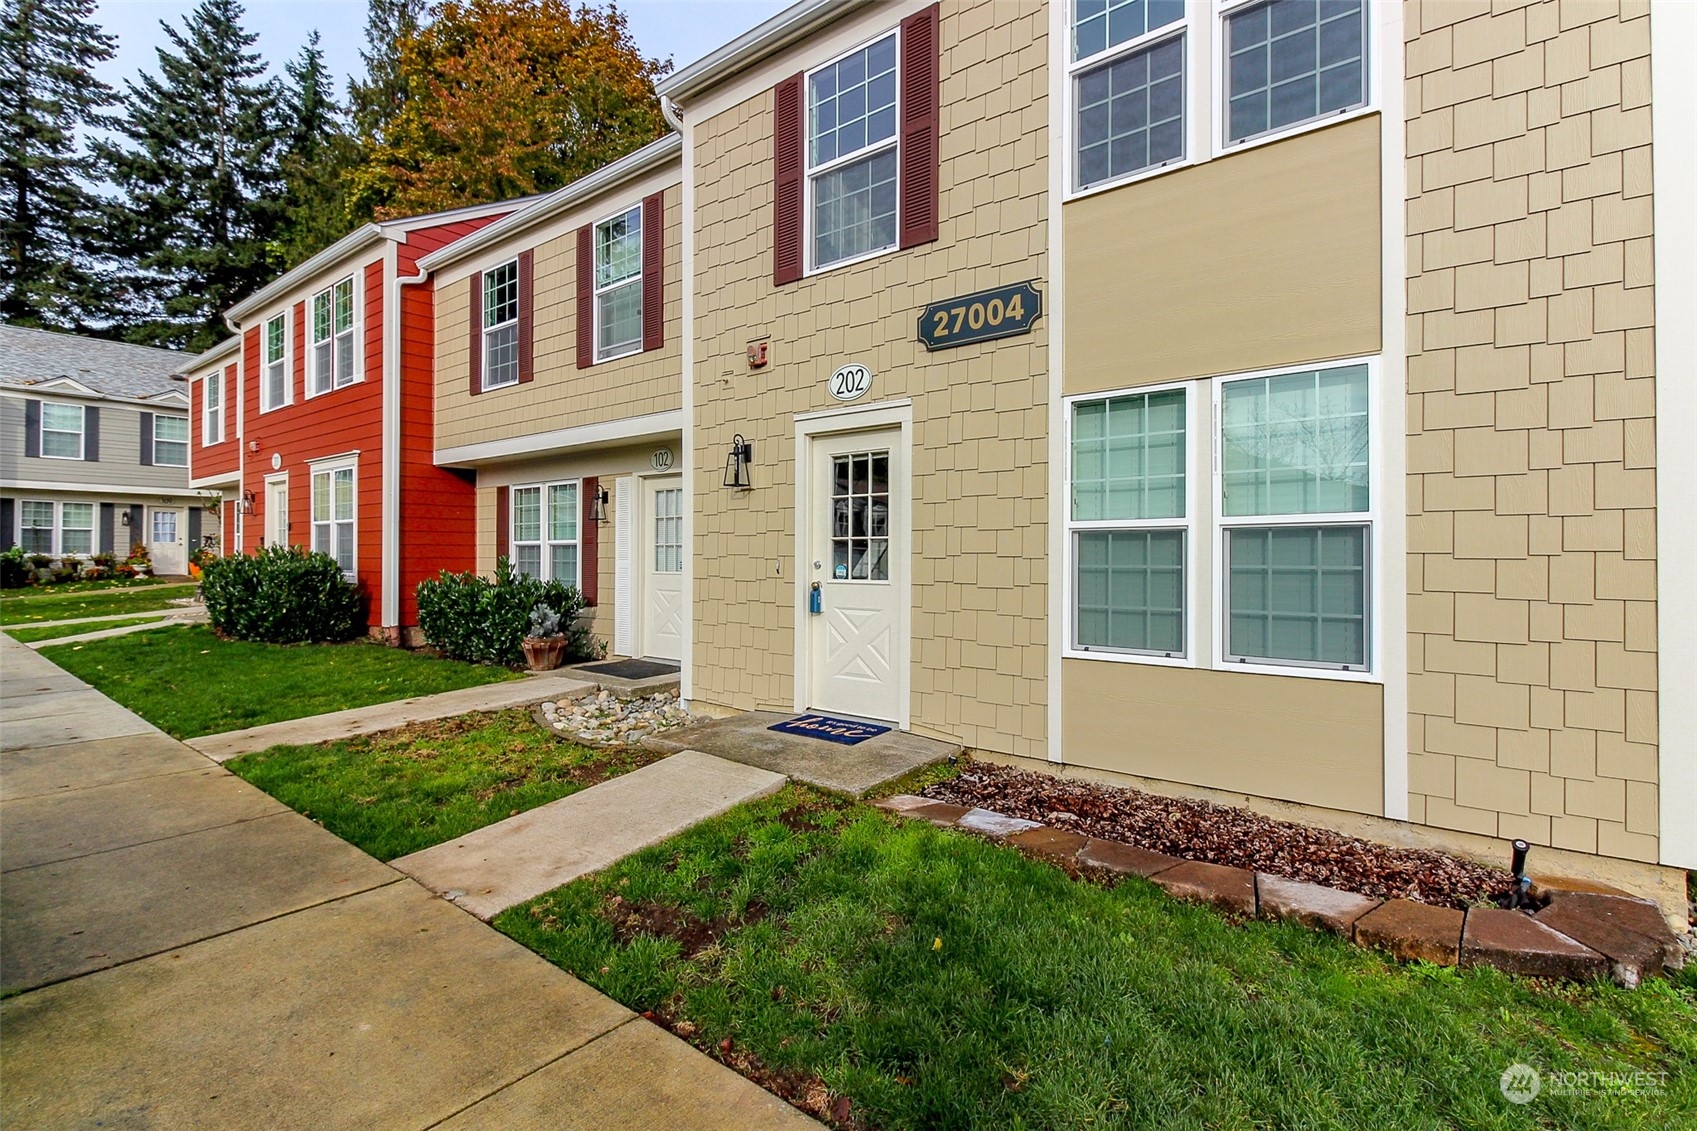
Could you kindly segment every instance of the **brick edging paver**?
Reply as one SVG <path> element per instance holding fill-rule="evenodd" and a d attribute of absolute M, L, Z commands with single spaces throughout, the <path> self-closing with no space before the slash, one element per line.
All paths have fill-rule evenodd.
<path fill-rule="evenodd" d="M 1030 856 L 1062 865 L 1144 877 L 1179 899 L 1206 904 L 1236 917 L 1284 920 L 1331 932 L 1399 958 L 1466 967 L 1490 966 L 1513 974 L 1581 980 L 1607 975 L 1628 988 L 1679 964 L 1681 948 L 1653 904 L 1628 897 L 1552 890 L 1549 905 L 1534 914 L 1478 906 L 1465 911 L 1402 899 L 1383 900 L 1343 890 L 1234 867 L 1189 860 L 996 813 L 912 795 L 899 795 L 875 801 L 877 808 L 1013 846 Z"/>

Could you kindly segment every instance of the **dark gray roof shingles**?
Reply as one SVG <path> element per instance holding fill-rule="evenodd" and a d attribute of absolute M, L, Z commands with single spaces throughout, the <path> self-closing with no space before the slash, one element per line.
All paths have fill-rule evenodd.
<path fill-rule="evenodd" d="M 57 378 L 67 377 L 103 395 L 137 399 L 155 399 L 171 393 L 185 394 L 185 386 L 170 377 L 190 357 L 185 353 L 69 334 L 0 324 L 0 386 L 39 386 Z"/>

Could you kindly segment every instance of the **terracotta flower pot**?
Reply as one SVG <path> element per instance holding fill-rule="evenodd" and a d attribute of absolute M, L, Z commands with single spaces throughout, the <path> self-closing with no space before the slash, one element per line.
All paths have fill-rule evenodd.
<path fill-rule="evenodd" d="M 558 668 L 563 660 L 566 641 L 564 636 L 546 638 L 535 638 L 527 637 L 522 641 L 528 669 L 535 671 L 549 671 Z"/>

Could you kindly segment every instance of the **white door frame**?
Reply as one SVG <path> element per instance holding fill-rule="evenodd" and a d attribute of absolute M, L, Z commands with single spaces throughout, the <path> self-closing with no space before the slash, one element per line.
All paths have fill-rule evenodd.
<path fill-rule="evenodd" d="M 636 515 L 636 524 L 632 532 L 632 560 L 630 564 L 632 579 L 631 619 L 634 655 L 640 658 L 654 658 L 647 653 L 647 623 L 649 603 L 648 584 L 654 544 L 653 514 L 648 511 L 649 489 L 655 480 L 674 480 L 681 491 L 684 479 L 679 471 L 635 474 L 633 509 Z M 688 619 L 687 607 L 680 616 L 683 621 Z M 683 646 L 680 623 L 680 652 Z M 681 665 L 682 655 L 673 661 Z"/>
<path fill-rule="evenodd" d="M 894 441 L 902 455 L 893 468 L 892 496 L 901 501 L 897 519 L 905 528 L 904 553 L 898 561 L 895 580 L 897 638 L 895 667 L 897 683 L 898 729 L 911 729 L 911 684 L 913 521 L 912 466 L 913 409 L 911 399 L 902 399 L 796 415 L 794 460 L 796 513 L 794 532 L 794 709 L 799 713 L 807 710 L 811 681 L 812 652 L 808 589 L 813 576 L 811 565 L 812 521 L 816 518 L 812 469 L 815 439 L 849 433 L 885 430 L 900 433 Z"/>
<path fill-rule="evenodd" d="M 273 536 L 276 531 L 275 520 L 271 507 L 273 487 L 279 485 L 283 488 L 285 503 L 283 518 L 284 528 L 284 538 L 283 545 L 291 545 L 288 518 L 289 473 L 285 472 L 264 476 L 263 484 L 264 519 L 262 523 L 261 544 L 267 546 L 277 544 L 273 540 Z"/>
<path fill-rule="evenodd" d="M 154 540 L 154 515 L 160 513 L 172 513 L 176 515 L 175 531 L 176 536 L 171 545 L 180 549 L 182 560 L 179 564 L 174 558 L 169 564 L 178 567 L 169 571 L 170 575 L 186 574 L 188 561 L 191 551 L 187 545 L 187 509 L 180 505 L 146 506 L 144 513 L 144 525 L 145 541 L 153 561 L 155 574 L 162 572 L 158 567 L 158 554 L 153 550 L 156 545 L 165 545 Z"/>

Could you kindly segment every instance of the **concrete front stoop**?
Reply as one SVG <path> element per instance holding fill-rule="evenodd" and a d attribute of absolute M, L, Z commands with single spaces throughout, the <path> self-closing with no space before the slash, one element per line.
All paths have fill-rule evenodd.
<path fill-rule="evenodd" d="M 1535 914 L 1491 908 L 1452 909 L 1401 899 L 1385 900 L 1244 869 L 1182 859 L 1119 842 L 918 796 L 898 795 L 874 803 L 892 813 L 1000 841 L 1033 856 L 1069 868 L 1086 868 L 1147 878 L 1176 898 L 1207 904 L 1235 917 L 1286 920 L 1332 932 L 1405 961 L 1421 960 L 1442 965 L 1489 966 L 1519 975 L 1582 980 L 1608 975 L 1626 987 L 1681 964 L 1682 951 L 1655 904 L 1623 895 L 1564 891 L 1547 880 L 1543 893 L 1551 902 Z"/>

